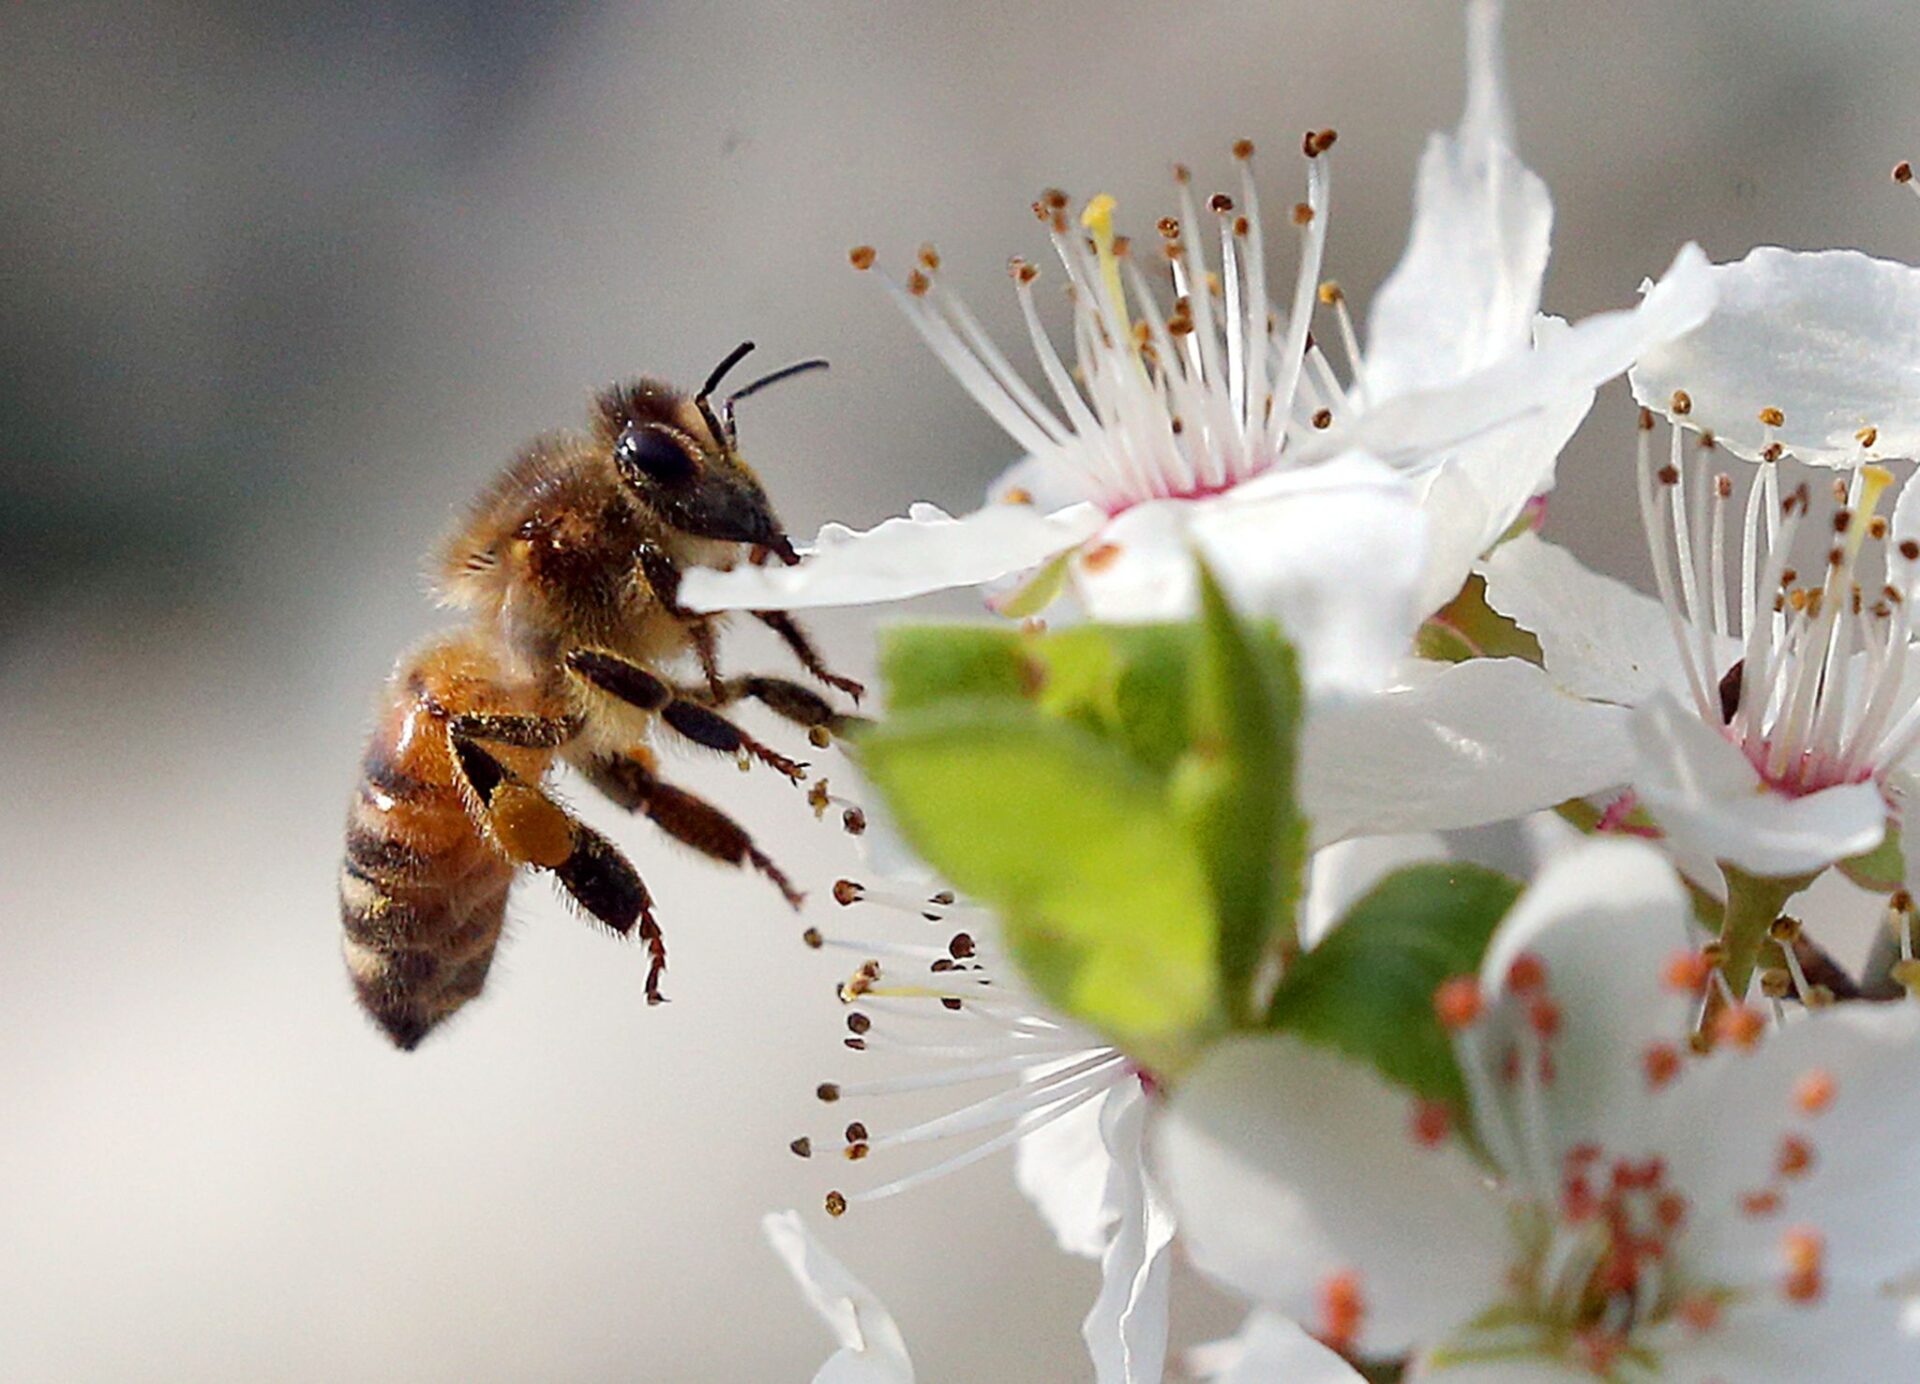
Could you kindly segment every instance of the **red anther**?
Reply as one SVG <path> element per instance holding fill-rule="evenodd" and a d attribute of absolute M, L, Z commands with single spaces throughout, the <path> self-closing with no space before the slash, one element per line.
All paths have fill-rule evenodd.
<path fill-rule="evenodd" d="M 1542 995 L 1532 1000 L 1528 1007 L 1528 1020 L 1535 1033 L 1543 1040 L 1550 1040 L 1557 1036 L 1561 1026 L 1562 1014 L 1558 1004 Z"/>
<path fill-rule="evenodd" d="M 1799 1305 L 1808 1305 L 1818 1301 L 1823 1294 L 1824 1286 L 1823 1276 L 1816 1270 L 1811 1272 L 1793 1272 L 1788 1275 L 1783 1285 L 1783 1291 L 1788 1300 Z"/>
<path fill-rule="evenodd" d="M 1700 993 L 1708 983 L 1712 970 L 1711 963 L 1698 951 L 1685 950 L 1672 953 L 1663 969 L 1663 980 L 1667 987 L 1680 992 L 1690 994 Z"/>
<path fill-rule="evenodd" d="M 1781 1206 L 1781 1197 L 1777 1192 L 1768 1189 L 1742 1194 L 1739 1199 L 1740 1210 L 1745 1215 L 1756 1218 L 1776 1214 Z"/>
<path fill-rule="evenodd" d="M 1670 1233 L 1677 1230 L 1684 1224 L 1688 1210 L 1688 1204 L 1685 1197 L 1679 1193 L 1670 1191 L 1661 1195 L 1655 1203 L 1655 1215 L 1662 1229 Z"/>
<path fill-rule="evenodd" d="M 1598 1276 L 1598 1285 L 1607 1295 L 1620 1294 L 1630 1294 L 1635 1290 L 1640 1276 L 1636 1257 L 1626 1246 L 1617 1246 L 1604 1262 Z"/>
<path fill-rule="evenodd" d="M 1424 1147 L 1435 1147 L 1443 1142 L 1451 1129 L 1452 1115 L 1451 1109 L 1442 1102 L 1422 1100 L 1415 1103 L 1410 1124 L 1411 1132 L 1415 1142 Z"/>
<path fill-rule="evenodd" d="M 1812 1166 L 1814 1159 L 1814 1148 L 1805 1138 L 1790 1134 L 1782 1138 L 1776 1165 L 1782 1177 L 1793 1178 L 1804 1175 Z"/>
<path fill-rule="evenodd" d="M 1676 1314 L 1684 1324 L 1697 1333 L 1705 1333 L 1717 1327 L 1722 1317 L 1722 1309 L 1718 1300 L 1703 1294 L 1693 1294 L 1682 1298 L 1676 1305 Z"/>
<path fill-rule="evenodd" d="M 1508 969 L 1506 980 L 1508 988 L 1516 993 L 1525 994 L 1537 990 L 1546 982 L 1546 970 L 1544 962 L 1535 954 L 1524 953 L 1514 959 Z"/>
<path fill-rule="evenodd" d="M 1458 1032 L 1470 1026 L 1478 1020 L 1484 1011 L 1484 1002 L 1477 978 L 1472 975 L 1459 975 L 1442 982 L 1435 990 L 1433 1000 L 1435 1014 L 1442 1025 L 1451 1032 Z"/>
<path fill-rule="evenodd" d="M 1736 1004 L 1724 1009 L 1715 1020 L 1714 1030 L 1717 1040 L 1730 1043 L 1744 1050 L 1751 1050 L 1759 1041 L 1766 1029 L 1766 1020 L 1759 1010 L 1744 1004 Z"/>
<path fill-rule="evenodd" d="M 1682 1059 L 1677 1049 L 1671 1044 L 1657 1042 L 1648 1046 L 1643 1055 L 1643 1069 L 1647 1082 L 1652 1089 L 1662 1089 L 1678 1076 L 1682 1066 Z"/>
<path fill-rule="evenodd" d="M 1562 1192 L 1561 1205 L 1562 1218 L 1570 1223 L 1582 1223 L 1591 1219 L 1599 1210 L 1599 1203 L 1585 1177 L 1576 1176 L 1568 1180 Z"/>
<path fill-rule="evenodd" d="M 1320 1286 L 1320 1338 L 1332 1349 L 1345 1353 L 1353 1350 L 1365 1313 L 1365 1306 L 1357 1273 L 1348 1269 L 1331 1275 Z"/>
<path fill-rule="evenodd" d="M 1598 1377 L 1611 1376 L 1614 1367 L 1627 1345 L 1626 1337 L 1622 1333 L 1596 1328 L 1590 1328 L 1579 1333 L 1574 1339 L 1586 1368 Z"/>
<path fill-rule="evenodd" d="M 1824 1238 L 1817 1230 L 1804 1226 L 1790 1229 L 1782 1236 L 1782 1252 L 1790 1271 L 1797 1273 L 1817 1273 L 1821 1268 L 1824 1255 Z"/>
<path fill-rule="evenodd" d="M 1565 1160 L 1571 1165 L 1579 1165 L 1588 1164 L 1598 1159 L 1603 1152 L 1599 1144 L 1590 1141 L 1574 1144 L 1566 1151 Z"/>
<path fill-rule="evenodd" d="M 1836 1093 L 1836 1083 L 1830 1072 L 1821 1068 L 1814 1068 L 1805 1073 L 1796 1081 L 1793 1092 L 1794 1103 L 1803 1112 L 1810 1115 L 1821 1113 L 1831 1106 Z"/>

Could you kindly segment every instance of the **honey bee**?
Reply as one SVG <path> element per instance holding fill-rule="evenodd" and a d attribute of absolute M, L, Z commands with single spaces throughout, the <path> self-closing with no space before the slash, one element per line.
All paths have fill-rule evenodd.
<path fill-rule="evenodd" d="M 782 677 L 722 677 L 716 651 L 721 616 L 689 612 L 676 601 L 681 572 L 692 565 L 728 569 L 743 561 L 799 561 L 760 483 L 739 453 L 733 404 L 760 389 L 826 362 L 801 361 L 711 402 L 723 379 L 753 347 L 749 341 L 729 354 L 692 397 L 650 378 L 613 386 L 595 397 L 589 432 L 553 434 L 530 444 L 479 499 L 437 558 L 437 595 L 469 619 L 401 658 L 384 691 L 348 820 L 339 888 L 346 963 L 359 1001 L 396 1045 L 406 1050 L 482 990 L 503 926 L 508 892 L 521 871 L 549 872 L 579 907 L 619 935 L 636 934 L 650 952 L 645 994 L 657 1003 L 667 955 L 646 884 L 618 848 L 555 801 L 542 785 L 556 761 L 567 763 L 607 797 L 716 861 L 759 871 L 797 908 L 802 895 L 741 826 L 713 805 L 661 779 L 650 743 L 658 730 L 696 746 L 760 762 L 798 783 L 805 768 L 748 734 L 715 709 L 749 697 L 822 741 L 843 719 L 820 693 Z M 861 684 L 830 672 L 804 631 L 784 612 L 751 612 L 783 639 L 809 675 L 858 701 Z M 692 660 L 701 676 L 685 685 L 669 673 Z"/>

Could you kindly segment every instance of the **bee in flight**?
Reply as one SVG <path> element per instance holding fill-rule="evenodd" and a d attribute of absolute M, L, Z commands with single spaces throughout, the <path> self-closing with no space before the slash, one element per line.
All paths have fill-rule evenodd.
<path fill-rule="evenodd" d="M 711 402 L 725 376 L 752 348 L 750 341 L 728 354 L 693 397 L 650 378 L 613 386 L 595 398 L 590 432 L 549 435 L 529 445 L 482 496 L 439 555 L 436 584 L 442 603 L 468 613 L 467 623 L 402 657 L 385 688 L 348 821 L 340 890 L 345 959 L 359 1001 L 398 1047 L 408 1049 L 482 989 L 502 930 L 508 890 L 521 870 L 548 871 L 583 910 L 620 935 L 636 934 L 649 950 L 646 998 L 658 1003 L 666 953 L 647 886 L 619 849 L 548 796 L 541 784 L 556 761 L 564 761 L 607 797 L 714 860 L 759 871 L 797 908 L 802 895 L 729 815 L 660 777 L 650 743 L 656 733 L 767 765 L 798 783 L 805 768 L 743 731 L 716 708 L 752 698 L 821 741 L 841 719 L 823 696 L 786 678 L 721 675 L 716 641 L 722 617 L 685 610 L 676 599 L 681 573 L 690 566 L 729 568 L 743 561 L 798 560 L 758 480 L 739 454 L 733 404 L 760 389 L 826 362 L 801 361 Z M 783 612 L 752 612 L 784 641 L 812 677 L 858 700 L 861 685 L 829 671 L 803 630 Z M 677 682 L 670 671 L 682 666 L 697 679 Z"/>

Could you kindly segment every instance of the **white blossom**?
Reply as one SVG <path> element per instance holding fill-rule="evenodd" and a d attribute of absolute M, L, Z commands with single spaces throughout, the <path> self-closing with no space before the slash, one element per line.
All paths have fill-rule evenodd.
<path fill-rule="evenodd" d="M 1451 1007 L 1473 1115 L 1471 1129 L 1451 1132 L 1418 1115 L 1415 1100 L 1351 1059 L 1290 1037 L 1247 1037 L 1224 1044 L 1180 1084 L 1155 1147 L 1193 1259 L 1208 1273 L 1359 1358 L 1416 1354 L 1419 1377 L 1459 1381 L 1580 1378 L 1768 1381 L 1822 1377 L 1907 1378 L 1920 1368 L 1920 1343 L 1899 1328 L 1900 1305 L 1880 1287 L 1912 1262 L 1911 1236 L 1901 1216 L 1920 1111 L 1907 1090 L 1919 1012 L 1911 1006 L 1845 1006 L 1814 1012 L 1762 1038 L 1756 1025 L 1697 1059 L 1686 1045 L 1693 996 L 1669 983 L 1671 953 L 1686 946 L 1687 899 L 1658 853 L 1636 842 L 1592 842 L 1552 862 L 1500 926 L 1478 976 Z"/>

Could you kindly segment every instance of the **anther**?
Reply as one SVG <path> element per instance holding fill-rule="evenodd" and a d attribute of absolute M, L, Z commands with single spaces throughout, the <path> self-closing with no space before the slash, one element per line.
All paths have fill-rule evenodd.
<path fill-rule="evenodd" d="M 1725 944 L 1717 939 L 1713 939 L 1703 944 L 1700 949 L 1700 956 L 1711 967 L 1719 967 L 1723 965 L 1726 959 L 1727 951 Z"/>
<path fill-rule="evenodd" d="M 1827 1069 L 1815 1068 L 1804 1073 L 1796 1082 L 1793 1089 L 1793 1102 L 1798 1109 L 1809 1116 L 1819 1114 L 1831 1107 L 1837 1091 L 1836 1081 Z"/>
<path fill-rule="evenodd" d="M 1058 188 L 1047 188 L 1041 192 L 1041 202 L 1051 211 L 1057 212 L 1066 210 L 1070 203 L 1070 198 L 1066 192 Z"/>
<path fill-rule="evenodd" d="M 1294 225 L 1298 227 L 1304 227 L 1311 223 L 1315 215 L 1314 209 L 1307 203 L 1303 202 L 1295 204 L 1292 210 L 1291 218 Z"/>
<path fill-rule="evenodd" d="M 955 960 L 963 960 L 973 957 L 976 952 L 976 946 L 971 936 L 965 932 L 959 932 L 949 941 L 949 953 Z"/>
<path fill-rule="evenodd" d="M 1541 958 L 1532 953 L 1522 953 L 1513 960 L 1508 969 L 1506 979 L 1507 988 L 1517 993 L 1528 994 L 1540 989 L 1546 981 L 1546 968 Z"/>
<path fill-rule="evenodd" d="M 1760 1011 L 1746 1004 L 1736 1004 L 1728 1007 L 1719 1014 L 1714 1025 L 1716 1038 L 1745 1050 L 1751 1050 L 1765 1033 L 1766 1021 Z"/>
<path fill-rule="evenodd" d="M 834 1103 L 840 1099 L 840 1088 L 837 1083 L 825 1082 L 817 1086 L 815 1096 L 824 1103 Z"/>
<path fill-rule="evenodd" d="M 824 937 L 817 927 L 809 927 L 802 934 L 802 939 L 805 945 L 812 949 L 818 950 L 824 945 Z"/>
<path fill-rule="evenodd" d="M 1098 545 L 1086 553 L 1082 559 L 1083 566 L 1088 570 L 1096 573 L 1110 567 L 1121 553 L 1121 548 L 1118 544 L 1107 542 Z"/>
<path fill-rule="evenodd" d="M 1792 989 L 1792 976 L 1785 968 L 1768 968 L 1760 973 L 1761 992 L 1769 999 L 1782 999 L 1789 995 Z"/>
<path fill-rule="evenodd" d="M 1889 530 L 1889 525 L 1886 515 L 1876 515 L 1870 521 L 1868 531 L 1869 537 L 1875 540 L 1884 540 Z"/>
<path fill-rule="evenodd" d="M 1807 1140 L 1799 1136 L 1790 1134 L 1782 1138 L 1776 1163 L 1777 1169 L 1783 1177 L 1794 1178 L 1804 1175 L 1812 1166 L 1814 1159 L 1814 1149 Z"/>
<path fill-rule="evenodd" d="M 936 247 L 932 243 L 928 242 L 921 245 L 917 253 L 918 262 L 928 273 L 937 272 L 940 267 L 941 259 Z"/>
<path fill-rule="evenodd" d="M 851 265 L 856 271 L 865 271 L 871 269 L 877 259 L 877 253 L 874 247 L 870 245 L 861 245 L 852 248 L 849 252 L 848 258 Z"/>
<path fill-rule="evenodd" d="M 1695 1293 L 1682 1298 L 1676 1305 L 1676 1314 L 1683 1323 L 1696 1333 L 1705 1333 L 1717 1327 L 1722 1319 L 1722 1309 L 1718 1300 L 1704 1293 Z"/>
<path fill-rule="evenodd" d="M 826 749 L 832 746 L 832 736 L 830 730 L 824 726 L 815 726 L 808 729 L 808 738 L 810 745 L 817 749 Z"/>
<path fill-rule="evenodd" d="M 1325 430 L 1331 426 L 1333 419 L 1333 413 L 1328 409 L 1323 408 L 1313 413 L 1311 421 L 1313 427 L 1318 430 Z"/>
<path fill-rule="evenodd" d="M 1173 175 L 1177 183 L 1184 185 L 1191 182 L 1191 173 L 1189 168 L 1183 164 L 1175 163 L 1173 167 Z"/>
<path fill-rule="evenodd" d="M 1365 1313 L 1364 1301 L 1360 1291 L 1358 1275 L 1350 1270 L 1330 1275 L 1320 1286 L 1320 1338 L 1332 1349 L 1343 1352 L 1353 1349 Z"/>
<path fill-rule="evenodd" d="M 1769 443 L 1762 451 L 1761 458 L 1767 462 L 1777 462 L 1784 454 L 1784 446 L 1777 442 Z"/>
<path fill-rule="evenodd" d="M 1638 427 L 1640 431 L 1651 431 L 1654 427 L 1654 415 L 1651 409 L 1643 406 L 1638 411 Z"/>
<path fill-rule="evenodd" d="M 1208 208 L 1216 213 L 1224 214 L 1232 211 L 1235 206 L 1230 196 L 1222 193 L 1215 193 L 1208 200 Z"/>
<path fill-rule="evenodd" d="M 1742 1213 L 1751 1218 L 1760 1218 L 1777 1214 L 1781 1207 L 1781 1198 L 1778 1192 L 1770 1189 L 1764 1189 L 1759 1191 L 1743 1193 L 1739 1198 L 1739 1208 Z"/>
<path fill-rule="evenodd" d="M 1769 924 L 1768 934 L 1771 939 L 1782 944 L 1790 944 L 1798 940 L 1802 933 L 1803 925 L 1799 919 L 1782 914 Z"/>
<path fill-rule="evenodd" d="M 1233 232 L 1236 237 L 1243 239 L 1249 235 L 1251 228 L 1251 223 L 1248 217 L 1244 215 L 1235 216 L 1233 224 Z"/>
<path fill-rule="evenodd" d="M 1657 473 L 1657 477 L 1661 484 L 1668 486 L 1674 486 L 1679 483 L 1680 475 L 1678 468 L 1669 463 L 1661 466 Z"/>
<path fill-rule="evenodd" d="M 1769 406 L 1761 409 L 1758 415 L 1759 420 L 1763 425 L 1771 427 L 1779 427 L 1784 425 L 1785 419 L 1784 412 L 1778 408 Z"/>
<path fill-rule="evenodd" d="M 1235 159 L 1243 161 L 1250 159 L 1255 151 L 1254 143 L 1249 139 L 1242 138 L 1235 141 L 1232 147 L 1232 154 Z"/>
<path fill-rule="evenodd" d="M 1831 987 L 1823 984 L 1810 985 L 1803 997 L 1804 1004 L 1811 1009 L 1827 1008 L 1836 1002 L 1836 996 Z"/>
<path fill-rule="evenodd" d="M 923 297 L 930 291 L 931 281 L 923 271 L 916 269 L 908 277 L 906 281 L 906 289 L 913 297 Z"/>
<path fill-rule="evenodd" d="M 848 1206 L 846 1197 L 839 1190 L 828 1191 L 824 1199 L 824 1209 L 830 1217 L 838 1218 L 844 1215 Z"/>
<path fill-rule="evenodd" d="M 1670 397 L 1670 411 L 1677 416 L 1686 416 L 1690 414 L 1692 407 L 1692 401 L 1690 396 L 1685 390 L 1675 390 Z"/>
<path fill-rule="evenodd" d="M 797 1156 L 801 1158 L 810 1158 L 812 1154 L 812 1143 L 810 1138 L 803 1136 L 790 1141 L 789 1149 Z"/>
<path fill-rule="evenodd" d="M 1433 999 L 1434 1010 L 1437 1018 L 1446 1029 L 1455 1032 L 1461 1031 L 1476 1022 L 1484 1011 L 1484 1002 L 1476 976 L 1462 975 L 1448 979 L 1436 988 Z"/>
<path fill-rule="evenodd" d="M 1703 953 L 1689 950 L 1676 952 L 1668 960 L 1663 971 L 1663 980 L 1667 987 L 1681 993 L 1694 994 L 1704 989 L 1710 977 L 1712 964 Z"/>
<path fill-rule="evenodd" d="M 1314 158 L 1332 148 L 1337 140 L 1337 132 L 1331 128 L 1318 131 L 1308 130 L 1303 138 L 1302 145 L 1303 153 L 1309 158 Z"/>
<path fill-rule="evenodd" d="M 1920 560 L 1920 540 L 1909 538 L 1899 544 L 1900 555 L 1905 559 L 1911 561 Z"/>
<path fill-rule="evenodd" d="M 1863 448 L 1873 448 L 1877 441 L 1877 428 L 1870 426 L 1862 428 L 1856 432 L 1855 438 Z"/>
<path fill-rule="evenodd" d="M 1717 497 L 1724 500 L 1731 497 L 1733 490 L 1733 481 L 1731 475 L 1723 472 L 1717 475 L 1714 480 L 1715 490 Z"/>
<path fill-rule="evenodd" d="M 846 1026 L 854 1035 L 864 1035 L 870 1031 L 872 1026 L 872 1019 L 863 1012 L 856 1011 L 847 1015 Z"/>
<path fill-rule="evenodd" d="M 1451 1127 L 1452 1117 L 1450 1108 L 1440 1101 L 1422 1100 L 1415 1103 L 1411 1123 L 1411 1131 L 1414 1141 L 1423 1147 L 1436 1147 L 1444 1141 Z"/>
<path fill-rule="evenodd" d="M 1643 1070 L 1649 1087 L 1656 1090 L 1663 1088 L 1678 1076 L 1683 1062 L 1678 1051 L 1670 1044 L 1656 1043 L 1649 1046 L 1643 1054 Z"/>
<path fill-rule="evenodd" d="M 843 878 L 835 881 L 832 890 L 832 895 L 836 903 L 842 906 L 849 906 L 863 898 L 865 893 L 864 886 L 850 879 Z"/>
<path fill-rule="evenodd" d="M 870 1136 L 866 1126 L 861 1121 L 853 1121 L 846 1126 L 844 1132 L 845 1142 L 851 1144 L 868 1142 Z"/>
<path fill-rule="evenodd" d="M 1333 280 L 1327 280 L 1319 285 L 1317 295 L 1320 302 L 1324 305 L 1331 306 L 1339 304 L 1344 298 L 1344 293 L 1338 282 Z"/>
<path fill-rule="evenodd" d="M 858 836 L 864 834 L 867 827 L 867 819 L 863 809 L 857 806 L 849 806 L 842 812 L 842 827 L 848 835 Z"/>

